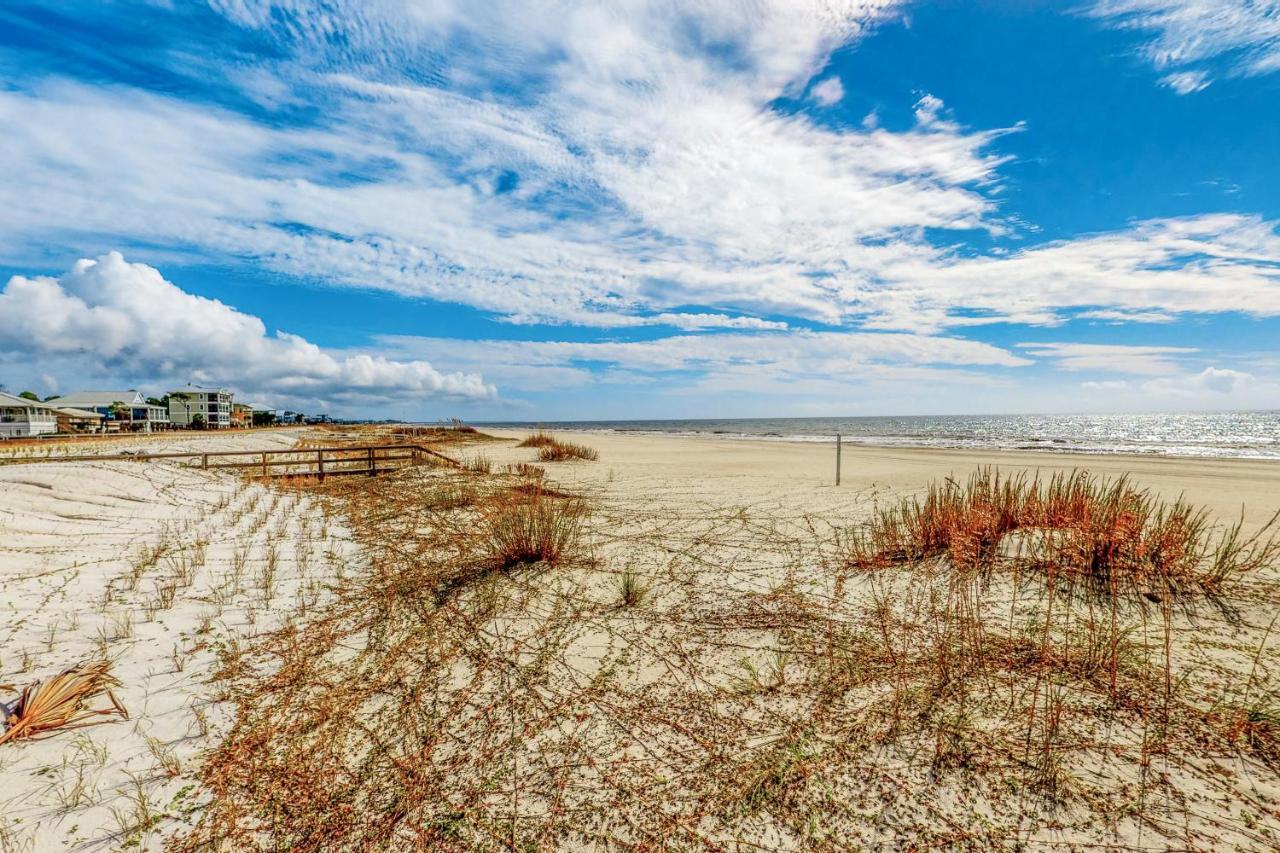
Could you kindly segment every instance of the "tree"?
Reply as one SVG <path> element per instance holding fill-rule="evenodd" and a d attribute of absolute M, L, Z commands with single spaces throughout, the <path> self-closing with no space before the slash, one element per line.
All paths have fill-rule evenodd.
<path fill-rule="evenodd" d="M 169 395 L 165 395 L 163 398 L 147 397 L 146 402 L 150 405 L 167 408 L 168 406 Z"/>
<path fill-rule="evenodd" d="M 205 428 L 206 423 L 204 415 L 200 413 L 195 413 L 190 420 L 190 424 L 193 429 L 201 430 Z"/>
<path fill-rule="evenodd" d="M 33 401 L 39 402 L 40 400 L 39 396 L 34 392 L 29 390 L 23 390 L 18 396 L 21 398 Z"/>
<path fill-rule="evenodd" d="M 274 412 L 264 411 L 253 411 L 251 417 L 253 426 L 269 426 L 274 424 L 276 420 L 276 416 Z"/>
<path fill-rule="evenodd" d="M 126 420 L 126 414 L 131 421 L 131 409 L 122 401 L 113 401 L 109 407 L 109 412 L 113 420 Z"/>

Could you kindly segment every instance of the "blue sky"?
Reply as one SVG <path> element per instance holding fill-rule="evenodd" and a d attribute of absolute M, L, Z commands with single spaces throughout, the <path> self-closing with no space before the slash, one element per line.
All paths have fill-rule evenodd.
<path fill-rule="evenodd" d="M 537 419 L 1277 408 L 1280 397 L 1280 0 L 1104 0 L 1064 3 L 808 0 L 465 3 L 400 0 L 11 3 L 0 8 L 0 347 L 0 384 L 44 393 L 121 386 L 158 392 L 188 382 L 225 384 L 263 404 L 348 415 Z"/>

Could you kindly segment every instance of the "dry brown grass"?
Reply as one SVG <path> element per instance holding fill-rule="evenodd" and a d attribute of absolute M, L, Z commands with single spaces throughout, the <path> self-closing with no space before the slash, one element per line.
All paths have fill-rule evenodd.
<path fill-rule="evenodd" d="M 557 440 L 550 433 L 540 430 L 528 436 L 515 446 L 522 447 L 538 448 L 550 446 L 557 444 Z"/>
<path fill-rule="evenodd" d="M 580 444 L 556 441 L 555 443 L 541 447 L 538 454 L 539 461 L 546 462 L 570 461 L 579 460 L 594 461 L 598 460 L 598 452 L 593 448 Z"/>
<path fill-rule="evenodd" d="M 1280 557 L 1276 526 L 1280 513 L 1252 536 L 1242 536 L 1240 524 L 1223 528 L 1210 525 L 1207 512 L 1182 501 L 1162 502 L 1122 478 L 1109 482 L 1082 472 L 1054 476 L 1046 483 L 1021 477 L 1003 477 L 986 468 L 973 474 L 964 486 L 952 480 L 930 486 L 922 501 L 913 497 L 880 513 L 854 537 L 848 560 L 852 568 L 873 569 L 943 557 L 956 570 L 982 572 L 1024 570 L 1103 600 L 1123 598 L 1133 601 L 1192 603 L 1196 597 L 1220 598 L 1234 584 Z"/>
<path fill-rule="evenodd" d="M 966 531 L 1001 528 L 977 517 L 1022 501 L 951 495 L 928 513 L 929 548 L 879 513 L 853 545 L 811 518 L 720 507 L 592 499 L 592 505 L 525 491 L 527 479 L 414 469 L 386 477 L 307 485 L 342 514 L 367 551 L 326 608 L 237 652 L 221 674 L 238 707 L 233 731 L 204 764 L 203 781 L 212 798 L 182 848 L 333 850 L 670 849 L 1027 849 L 1052 843 L 1065 847 L 1267 847 L 1276 815 L 1253 791 L 1276 783 L 1274 695 L 1265 641 L 1233 617 L 1193 623 L 1168 595 L 1153 603 L 1147 574 L 1136 595 L 1101 596 L 1075 563 L 1047 573 L 1005 543 L 962 542 Z M 1257 674 L 1236 680 L 1194 655 L 1198 638 L 1237 631 Z M 1212 590 L 1221 599 L 1272 594 L 1228 576 Z M 1200 584 L 1176 589 L 1180 597 L 1208 595 Z M 1257 825 L 1234 817 L 1246 807 L 1259 816 Z"/>

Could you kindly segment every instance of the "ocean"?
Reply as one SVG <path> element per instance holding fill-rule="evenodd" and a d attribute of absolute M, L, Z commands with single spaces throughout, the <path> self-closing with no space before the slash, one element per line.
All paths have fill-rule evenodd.
<path fill-rule="evenodd" d="M 908 416 L 887 417 L 708 419 L 540 422 L 490 422 L 489 426 L 631 433 L 665 434 L 740 439 L 834 442 L 838 432 L 845 442 L 882 446 L 1054 451 L 1090 454 L 1141 454 L 1178 456 L 1280 459 L 1280 411 L 1057 415 Z"/>

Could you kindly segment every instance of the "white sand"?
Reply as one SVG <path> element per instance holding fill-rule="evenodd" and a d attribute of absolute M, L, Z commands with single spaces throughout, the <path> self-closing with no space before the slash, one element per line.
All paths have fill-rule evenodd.
<path fill-rule="evenodd" d="M 0 466 L 0 578 L 4 579 L 1 682 L 19 687 L 106 651 L 123 686 L 116 692 L 132 717 L 32 742 L 1 746 L 0 849 L 115 849 L 129 841 L 156 850 L 201 795 L 192 786 L 194 764 L 227 725 L 226 709 L 206 682 L 217 661 L 218 646 L 272 627 L 321 597 L 320 584 L 337 576 L 357 554 L 339 520 L 328 522 L 312 500 L 243 484 L 231 475 L 161 463 L 95 462 Z M 669 517 L 674 531 L 694 520 L 740 507 L 787 525 L 845 525 L 864 517 L 872 503 L 906 494 L 941 476 L 964 476 L 979 465 L 1041 472 L 1082 468 L 1111 475 L 1126 474 L 1170 498 L 1182 493 L 1221 517 L 1238 518 L 1242 503 L 1248 525 L 1261 524 L 1280 504 L 1280 464 L 1272 462 L 965 452 L 845 447 L 843 485 L 835 488 L 833 445 L 604 434 L 562 433 L 600 450 L 598 463 L 547 463 L 549 473 L 562 486 L 587 492 L 603 507 L 647 508 L 653 524 Z M 181 434 L 138 441 L 148 449 L 265 449 L 290 446 L 302 431 L 280 430 L 210 436 Z M 508 441 L 457 450 L 462 457 L 484 454 L 500 464 L 533 461 L 537 453 Z M 746 554 L 731 569 L 742 585 L 768 587 L 768 555 Z M 274 589 L 262 589 L 272 551 L 277 556 Z M 620 567 L 630 546 L 622 540 L 612 550 Z M 162 603 L 165 584 L 175 585 L 172 603 Z M 493 431 L 506 439 L 523 437 L 523 431 Z"/>
<path fill-rule="evenodd" d="M 834 517 L 869 497 L 893 497 L 923 489 L 929 481 L 948 476 L 963 478 L 980 466 L 993 466 L 1007 472 L 1026 471 L 1046 477 L 1055 472 L 1082 469 L 1114 477 L 1125 475 L 1169 499 L 1184 495 L 1222 519 L 1239 519 L 1243 505 L 1247 525 L 1261 524 L 1280 507 L 1280 461 L 1020 452 L 994 452 L 843 446 L 842 487 L 835 488 L 835 445 L 824 443 L 745 440 L 564 431 L 559 438 L 586 444 L 601 452 L 597 463 L 550 463 L 546 468 L 559 481 L 623 499 L 704 502 L 725 506 L 779 506 L 796 513 L 814 513 Z M 508 446 L 482 450 L 497 462 L 533 461 L 535 452 Z M 522 438 L 529 432 L 517 430 L 485 430 L 503 438 Z"/>
<path fill-rule="evenodd" d="M 3 666 L 0 682 L 20 687 L 81 661 L 107 656 L 123 685 L 115 692 L 132 717 L 36 741 L 1 745 L 0 837 L 19 850 L 116 849 L 134 840 L 144 849 L 158 848 L 199 795 L 192 789 L 194 762 L 228 720 L 206 682 L 216 663 L 217 646 L 274 626 L 299 608 L 299 595 L 312 602 L 352 549 L 340 524 L 327 524 L 314 502 L 244 483 L 230 475 L 156 462 L 75 462 L 0 466 L 0 576 L 4 584 L 0 630 Z M 214 437 L 174 435 L 169 441 L 146 440 L 147 450 L 158 452 L 190 446 L 264 450 L 291 445 L 300 433 L 279 431 Z M 272 589 L 262 589 L 271 550 L 276 553 Z M 165 586 L 172 587 L 172 602 L 165 602 Z"/>

